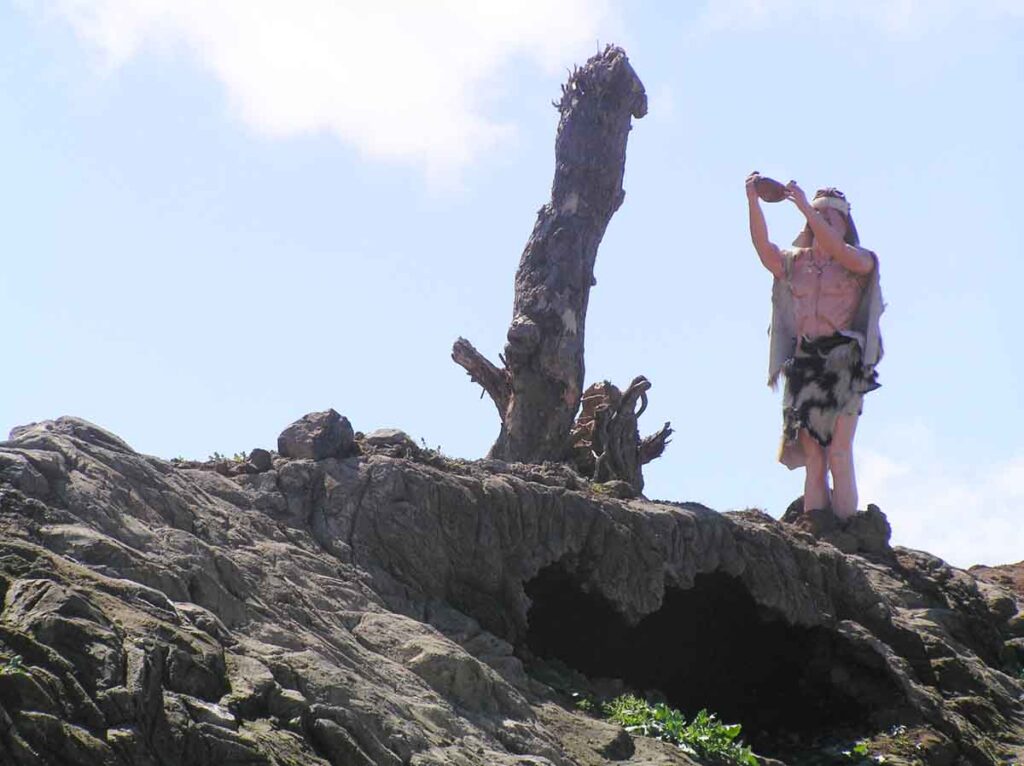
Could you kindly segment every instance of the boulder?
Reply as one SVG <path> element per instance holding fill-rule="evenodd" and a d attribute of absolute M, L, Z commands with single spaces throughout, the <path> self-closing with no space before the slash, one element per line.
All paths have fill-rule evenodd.
<path fill-rule="evenodd" d="M 354 431 L 348 419 L 332 409 L 322 412 L 309 413 L 287 427 L 278 437 L 278 452 L 284 457 L 298 459 L 320 460 L 331 457 L 344 458 L 354 454 Z"/>
<path fill-rule="evenodd" d="M 255 448 L 248 454 L 248 462 L 256 469 L 256 473 L 271 470 L 272 466 L 272 456 L 269 451 L 261 448 Z"/>
<path fill-rule="evenodd" d="M 368 434 L 363 437 L 363 443 L 369 447 L 388 448 L 401 448 L 413 451 L 420 449 L 415 441 L 405 432 L 396 428 L 380 428 Z"/>

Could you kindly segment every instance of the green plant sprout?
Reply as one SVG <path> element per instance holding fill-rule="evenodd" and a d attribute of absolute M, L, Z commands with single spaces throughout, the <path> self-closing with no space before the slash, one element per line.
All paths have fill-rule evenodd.
<path fill-rule="evenodd" d="M 722 761 L 740 766 L 757 766 L 758 761 L 748 746 L 743 745 L 739 738 L 742 727 L 738 724 L 724 724 L 715 715 L 703 709 L 688 723 L 681 712 L 662 703 L 651 705 L 635 695 L 627 694 L 618 697 L 603 705 L 602 709 L 606 717 L 624 727 L 627 732 L 659 739 L 674 744 L 688 754 L 705 758 L 716 758 Z"/>

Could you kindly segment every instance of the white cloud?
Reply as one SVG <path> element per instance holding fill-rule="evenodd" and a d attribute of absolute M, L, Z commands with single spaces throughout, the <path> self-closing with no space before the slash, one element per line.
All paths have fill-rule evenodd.
<path fill-rule="evenodd" d="M 956 0 L 837 0 L 707 0 L 698 26 L 705 31 L 719 31 L 737 29 L 758 29 L 772 26 L 791 25 L 795 22 L 814 25 L 857 22 L 868 24 L 893 37 L 914 37 L 971 20 L 986 22 L 1008 17 L 1024 18 L 1024 0 L 978 0 L 968 3 Z"/>
<path fill-rule="evenodd" d="M 356 147 L 366 156 L 422 165 L 430 173 L 445 175 L 462 167 L 509 136 L 512 127 L 487 117 L 488 86 L 502 67 L 520 61 L 558 72 L 590 55 L 608 14 L 607 0 L 528 0 L 481 2 L 474 0 L 288 0 L 21 0 L 24 4 L 70 23 L 78 36 L 100 54 L 105 65 L 115 69 L 141 53 L 153 50 L 192 57 L 222 83 L 235 110 L 249 126 L 273 138 L 327 132 Z"/>
<path fill-rule="evenodd" d="M 857 460 L 858 481 L 861 504 L 876 503 L 886 514 L 893 528 L 893 541 L 904 546 L 928 551 L 962 568 L 977 564 L 1004 564 L 1024 560 L 1024 453 L 987 465 L 955 465 L 944 459 L 933 434 L 921 426 L 892 432 L 883 443 L 895 445 L 896 454 L 863 448 Z"/>

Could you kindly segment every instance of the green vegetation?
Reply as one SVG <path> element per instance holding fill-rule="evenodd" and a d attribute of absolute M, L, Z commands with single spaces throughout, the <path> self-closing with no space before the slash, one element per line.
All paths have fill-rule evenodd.
<path fill-rule="evenodd" d="M 235 453 L 233 456 L 229 457 L 227 455 L 214 451 L 208 458 L 207 462 L 226 462 L 243 463 L 248 459 L 248 455 L 245 451 Z"/>
<path fill-rule="evenodd" d="M 884 763 L 885 756 L 878 756 L 872 759 L 869 745 L 866 740 L 859 740 L 848 749 L 841 751 L 841 755 L 847 760 L 854 764 L 869 763 Z"/>
<path fill-rule="evenodd" d="M 571 696 L 575 699 L 575 706 L 577 710 L 586 713 L 593 714 L 597 711 L 597 706 L 593 698 L 588 695 L 585 695 L 578 692 L 573 692 Z"/>
<path fill-rule="evenodd" d="M 743 766 L 757 766 L 758 762 L 752 751 L 738 739 L 742 728 L 739 724 L 725 724 L 719 721 L 715 715 L 703 709 L 688 723 L 681 712 L 662 703 L 652 705 L 637 696 L 626 694 L 618 697 L 602 705 L 602 711 L 606 717 L 624 727 L 627 732 L 655 738 L 674 744 L 689 754 L 699 757 L 717 759 L 723 762 Z"/>
<path fill-rule="evenodd" d="M 819 743 L 812 749 L 786 760 L 796 766 L 876 766 L 880 764 L 903 763 L 915 766 L 925 766 L 926 755 L 914 731 L 903 725 L 895 725 L 887 732 L 877 734 L 873 737 L 841 742 L 833 741 L 824 747 Z"/>
<path fill-rule="evenodd" d="M 27 672 L 23 664 L 23 659 L 21 655 L 14 655 L 3 663 L 0 667 L 0 675 L 6 675 L 16 673 L 22 673 Z"/>

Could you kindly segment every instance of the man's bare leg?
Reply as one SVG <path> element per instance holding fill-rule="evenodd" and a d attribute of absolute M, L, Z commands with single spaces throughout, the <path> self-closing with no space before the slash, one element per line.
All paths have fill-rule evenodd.
<path fill-rule="evenodd" d="M 810 434 L 806 429 L 801 429 L 799 433 L 800 442 L 806 457 L 806 468 L 804 498 L 804 511 L 829 507 L 829 491 L 827 481 L 827 470 L 826 451 Z"/>
<path fill-rule="evenodd" d="M 856 513 L 858 502 L 852 447 L 858 420 L 858 415 L 841 415 L 837 419 L 832 441 L 827 450 L 827 462 L 832 475 L 833 489 L 833 511 L 838 518 L 845 519 Z"/>

